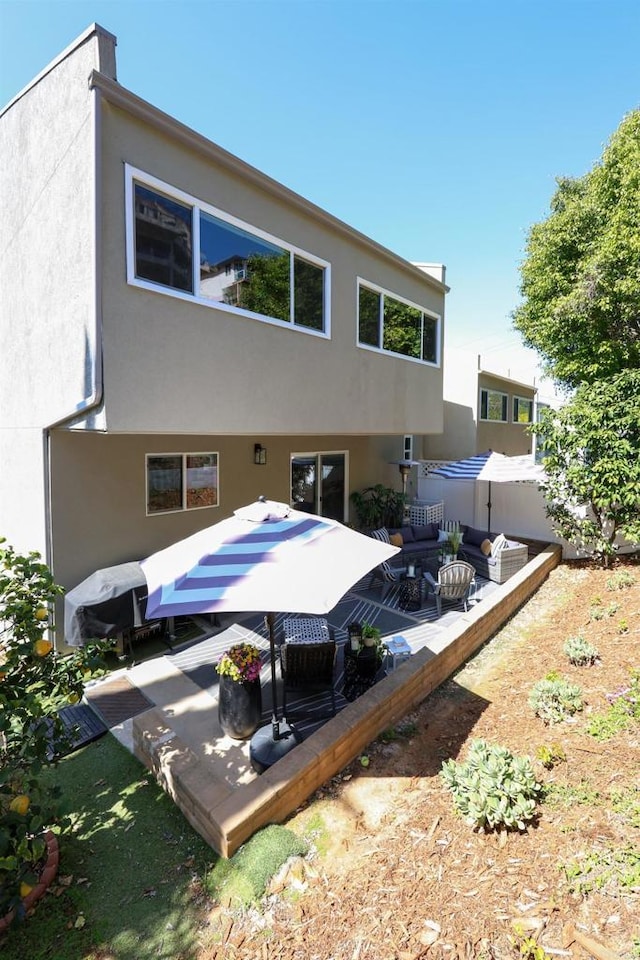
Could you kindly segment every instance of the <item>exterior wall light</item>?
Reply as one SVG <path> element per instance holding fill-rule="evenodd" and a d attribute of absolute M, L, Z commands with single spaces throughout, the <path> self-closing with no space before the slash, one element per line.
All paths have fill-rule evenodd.
<path fill-rule="evenodd" d="M 266 465 L 267 461 L 267 449 L 259 443 L 254 443 L 254 463 L 257 465 Z"/>

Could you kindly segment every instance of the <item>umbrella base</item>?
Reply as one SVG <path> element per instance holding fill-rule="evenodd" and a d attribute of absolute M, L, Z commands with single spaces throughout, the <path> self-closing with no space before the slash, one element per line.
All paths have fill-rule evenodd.
<path fill-rule="evenodd" d="M 301 742 L 301 736 L 283 720 L 278 724 L 279 732 L 279 738 L 275 739 L 273 725 L 269 723 L 261 728 L 252 736 L 250 744 L 250 758 L 253 769 L 260 773 L 264 772 Z"/>

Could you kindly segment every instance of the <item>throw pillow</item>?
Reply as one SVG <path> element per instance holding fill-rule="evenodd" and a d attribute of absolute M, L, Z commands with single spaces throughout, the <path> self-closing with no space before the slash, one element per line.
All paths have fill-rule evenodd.
<path fill-rule="evenodd" d="M 507 540 L 504 534 L 500 534 L 493 540 L 491 555 L 495 556 L 503 549 L 507 546 Z"/>
<path fill-rule="evenodd" d="M 492 552 L 492 543 L 490 539 L 485 539 L 480 545 L 480 549 L 484 556 L 490 556 Z"/>
<path fill-rule="evenodd" d="M 412 526 L 412 529 L 415 541 L 430 540 L 435 540 L 438 536 L 438 529 L 437 524 L 429 523 L 421 526 Z"/>
<path fill-rule="evenodd" d="M 386 543 L 390 543 L 389 534 L 386 528 L 384 527 L 371 531 L 371 536 L 376 539 L 382 542 Z"/>
<path fill-rule="evenodd" d="M 389 535 L 390 544 L 395 546 L 402 547 L 404 542 L 402 534 L 398 533 L 393 533 Z"/>
<path fill-rule="evenodd" d="M 438 529 L 438 541 L 439 543 L 448 541 L 449 537 L 449 531 L 440 529 Z"/>

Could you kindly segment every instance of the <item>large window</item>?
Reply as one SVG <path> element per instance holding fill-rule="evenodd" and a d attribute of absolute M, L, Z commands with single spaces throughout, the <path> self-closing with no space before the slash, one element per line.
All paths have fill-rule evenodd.
<path fill-rule="evenodd" d="M 533 423 L 533 401 L 532 399 L 515 396 L 513 398 L 513 423 L 528 424 Z"/>
<path fill-rule="evenodd" d="M 151 454 L 146 456 L 147 514 L 154 514 L 216 506 L 218 505 L 218 453 L 192 453 L 188 454 Z"/>
<path fill-rule="evenodd" d="M 496 390 L 485 389 L 481 389 L 480 418 L 482 420 L 508 422 L 508 395 Z"/>
<path fill-rule="evenodd" d="M 134 169 L 127 167 L 127 190 L 128 276 L 129 282 L 237 312 L 305 330 L 328 335 L 330 331 L 328 303 L 329 264 L 279 240 Z"/>
<path fill-rule="evenodd" d="M 382 290 L 361 284 L 359 288 L 358 321 L 358 340 L 360 345 L 375 348 L 385 352 L 435 364 L 439 363 L 439 318 L 418 306 L 402 300 Z"/>

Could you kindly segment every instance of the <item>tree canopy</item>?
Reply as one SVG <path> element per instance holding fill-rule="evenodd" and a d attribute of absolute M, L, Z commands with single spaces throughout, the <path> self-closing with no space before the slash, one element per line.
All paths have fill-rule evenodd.
<path fill-rule="evenodd" d="M 580 178 L 558 178 L 549 218 L 531 227 L 521 271 L 522 303 L 513 314 L 514 327 L 522 334 L 525 344 L 540 353 L 547 374 L 559 384 L 570 389 L 581 383 L 611 377 L 623 370 L 640 368 L 640 109 L 625 117 L 593 170 Z"/>
<path fill-rule="evenodd" d="M 569 403 L 557 410 L 546 409 L 541 422 L 532 428 L 542 439 L 547 480 L 544 486 L 548 512 L 556 532 L 579 547 L 606 560 L 616 552 L 616 537 L 620 535 L 630 542 L 640 543 L 640 370 L 627 370 L 611 378 L 580 386 Z"/>

